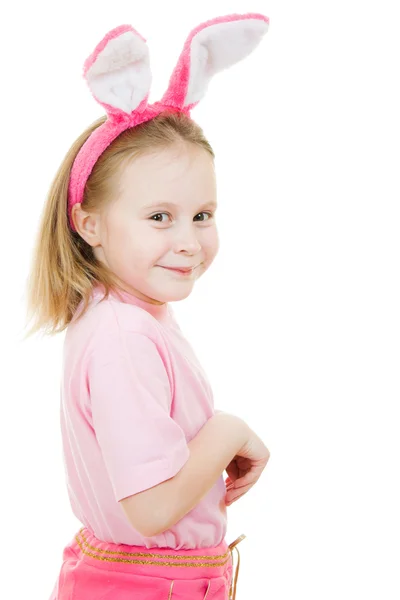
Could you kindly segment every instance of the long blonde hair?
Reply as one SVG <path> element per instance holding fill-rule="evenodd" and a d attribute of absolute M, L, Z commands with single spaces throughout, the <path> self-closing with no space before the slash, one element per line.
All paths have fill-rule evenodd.
<path fill-rule="evenodd" d="M 40 221 L 26 288 L 27 322 L 34 320 L 24 339 L 41 330 L 46 334 L 53 335 L 64 330 L 74 317 L 79 304 L 83 299 L 83 309 L 79 314 L 80 319 L 86 311 L 94 284 L 101 283 L 105 291 L 104 298 L 114 289 L 118 287 L 113 273 L 101 262 L 96 259 L 92 247 L 76 232 L 69 227 L 67 208 L 67 196 L 70 170 L 77 153 L 90 134 L 107 119 L 106 114 L 91 124 L 73 143 L 62 162 L 50 186 Z M 124 131 L 110 144 L 97 161 L 86 183 L 81 209 L 88 211 L 99 211 L 110 201 L 115 176 L 127 161 L 148 151 L 165 148 L 182 141 L 194 144 L 205 149 L 214 159 L 215 155 L 200 126 L 188 116 L 180 112 L 165 111 L 148 121 Z"/>

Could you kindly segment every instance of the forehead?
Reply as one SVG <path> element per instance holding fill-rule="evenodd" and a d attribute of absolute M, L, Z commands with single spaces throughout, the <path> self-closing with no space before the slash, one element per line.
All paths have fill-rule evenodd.
<path fill-rule="evenodd" d="M 183 200 L 191 198 L 196 202 L 199 198 L 205 201 L 215 199 L 216 187 L 213 157 L 204 149 L 191 144 L 184 143 L 160 150 L 148 152 L 134 158 L 125 164 L 120 174 L 118 184 L 120 197 L 127 198 L 134 200 L 136 205 L 144 208 L 156 202 L 169 202 L 174 204 Z"/>

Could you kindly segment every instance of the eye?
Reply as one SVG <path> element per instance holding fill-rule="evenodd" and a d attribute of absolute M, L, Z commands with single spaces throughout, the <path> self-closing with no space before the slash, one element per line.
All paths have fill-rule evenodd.
<path fill-rule="evenodd" d="M 214 216 L 212 212 L 207 212 L 209 211 L 205 212 L 198 213 L 199 215 L 204 214 L 205 214 L 209 215 L 209 219 L 206 220 L 210 220 Z"/>
<path fill-rule="evenodd" d="M 151 216 L 150 219 L 154 219 L 154 217 L 157 217 L 161 215 L 168 215 L 168 213 L 158 213 L 156 214 Z M 157 222 L 161 222 L 159 221 L 157 220 Z"/>
<path fill-rule="evenodd" d="M 169 213 L 158 213 L 151 216 L 150 219 L 154 220 L 157 222 L 164 222 L 157 219 L 154 218 L 162 215 L 166 215 L 169 216 Z M 196 217 L 199 215 L 204 214 L 202 215 L 206 214 L 209 215 L 210 218 L 206 220 L 210 220 L 214 215 L 214 213 L 208 211 L 204 212 L 204 211 L 197 214 Z M 204 220 L 205 219 L 201 220 L 204 221 Z"/>

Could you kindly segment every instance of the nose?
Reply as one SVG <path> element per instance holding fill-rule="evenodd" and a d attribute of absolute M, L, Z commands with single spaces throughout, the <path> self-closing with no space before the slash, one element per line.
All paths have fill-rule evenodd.
<path fill-rule="evenodd" d="M 195 226 L 192 224 L 188 226 L 182 226 L 176 235 L 176 238 L 174 244 L 174 249 L 175 253 L 179 253 L 183 251 L 190 254 L 194 254 L 198 253 L 201 249 L 201 245 L 198 239 L 198 233 Z"/>

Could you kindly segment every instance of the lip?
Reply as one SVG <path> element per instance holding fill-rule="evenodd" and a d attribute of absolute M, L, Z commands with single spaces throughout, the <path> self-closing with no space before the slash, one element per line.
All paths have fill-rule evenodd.
<path fill-rule="evenodd" d="M 199 265 L 196 265 L 196 266 L 188 268 L 189 267 L 183 268 L 175 268 L 163 266 L 161 267 L 168 270 L 173 271 L 180 274 L 185 275 L 191 274 L 197 267 Z"/>

